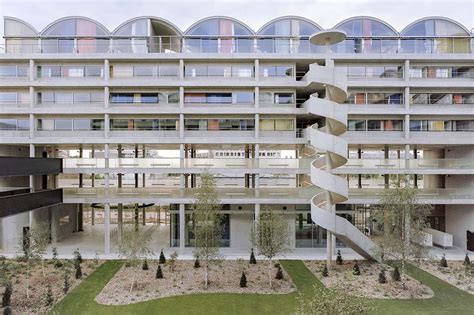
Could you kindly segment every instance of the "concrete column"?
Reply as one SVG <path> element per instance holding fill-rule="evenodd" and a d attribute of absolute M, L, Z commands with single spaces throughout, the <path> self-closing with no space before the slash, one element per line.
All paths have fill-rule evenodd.
<path fill-rule="evenodd" d="M 31 86 L 29 88 L 29 106 L 30 108 L 34 108 L 35 106 L 36 99 L 35 94 L 35 88 Z"/>
<path fill-rule="evenodd" d="M 259 60 L 257 59 L 256 58 L 254 66 L 255 70 L 255 80 L 258 81 L 259 81 Z"/>
<path fill-rule="evenodd" d="M 255 87 L 254 94 L 254 100 L 255 108 L 259 108 L 259 87 Z"/>
<path fill-rule="evenodd" d="M 106 254 L 110 254 L 110 204 L 105 202 L 104 207 L 104 253 Z"/>
<path fill-rule="evenodd" d="M 261 208 L 260 209 L 260 204 L 256 203 L 258 204 L 255 204 L 255 223 L 258 223 L 259 221 L 260 216 L 260 212 Z"/>
<path fill-rule="evenodd" d="M 30 127 L 29 133 L 29 137 L 30 139 L 34 138 L 35 134 L 35 118 L 33 114 L 30 114 L 29 117 L 29 129 Z"/>
<path fill-rule="evenodd" d="M 109 106 L 110 100 L 109 102 L 110 94 L 110 90 L 108 86 L 104 87 L 104 108 L 109 108 Z"/>
<path fill-rule="evenodd" d="M 410 137 L 410 115 L 406 114 L 404 120 L 404 137 L 405 139 L 409 139 Z"/>
<path fill-rule="evenodd" d="M 255 138 L 256 140 L 259 139 L 259 114 L 255 114 Z"/>
<path fill-rule="evenodd" d="M 180 139 L 183 139 L 184 137 L 184 130 L 185 132 L 184 127 L 185 127 L 184 120 L 184 114 L 180 114 L 179 119 L 179 133 Z"/>
<path fill-rule="evenodd" d="M 256 145 L 255 143 L 254 156 L 255 166 L 258 170 L 259 166 L 259 161 L 260 157 L 259 153 L 260 149 L 258 142 Z M 258 174 L 255 174 L 255 188 L 258 189 L 260 188 L 260 173 L 256 173 Z"/>
<path fill-rule="evenodd" d="M 410 73 L 410 62 L 409 60 L 405 60 L 404 65 L 404 77 L 405 81 L 409 81 Z"/>
<path fill-rule="evenodd" d="M 35 79 L 35 64 L 34 60 L 30 59 L 29 62 L 29 79 L 30 81 L 34 81 Z"/>
<path fill-rule="evenodd" d="M 104 61 L 104 79 L 108 84 L 108 82 L 110 78 L 110 66 L 109 61 L 110 60 L 106 59 Z"/>
<path fill-rule="evenodd" d="M 94 187 L 95 187 L 95 175 L 93 172 L 91 175 L 91 186 Z M 95 152 L 94 145 L 92 145 L 91 152 L 91 158 L 94 159 L 95 157 Z"/>
<path fill-rule="evenodd" d="M 184 254 L 185 246 L 185 204 L 179 204 L 179 228 L 180 226 L 179 233 L 179 250 L 181 254 Z"/>
<path fill-rule="evenodd" d="M 389 188 L 389 174 L 384 174 L 384 188 L 387 189 Z M 386 146 L 384 148 L 384 159 L 389 159 L 389 148 L 390 147 Z"/>
<path fill-rule="evenodd" d="M 118 225 L 117 234 L 118 241 L 120 241 L 122 240 L 123 228 L 123 204 L 121 203 L 120 202 L 117 206 Z"/>
<path fill-rule="evenodd" d="M 179 87 L 179 106 L 180 108 L 184 108 L 184 87 L 180 86 L 182 87 Z"/>
<path fill-rule="evenodd" d="M 332 259 L 332 255 L 334 250 L 333 236 L 331 232 L 327 229 L 327 264 L 329 269 L 329 267 Z M 330 213 L 335 213 L 335 208 L 333 204 L 332 199 L 329 192 L 326 192 L 327 207 Z M 326 167 L 328 172 L 332 170 L 331 164 L 330 157 L 328 153 L 326 151 Z"/>
<path fill-rule="evenodd" d="M 142 147 L 142 158 L 145 159 L 146 157 L 146 147 L 145 143 Z M 147 174 L 143 173 L 142 176 L 142 187 L 146 187 L 146 179 L 145 175 Z"/>
<path fill-rule="evenodd" d="M 404 105 L 406 110 L 408 110 L 410 107 L 410 87 L 405 87 L 404 94 Z"/>
<path fill-rule="evenodd" d="M 104 117 L 104 138 L 109 138 L 110 126 L 110 121 L 109 114 L 105 114 Z"/>
<path fill-rule="evenodd" d="M 181 59 L 179 61 L 179 76 L 180 80 L 183 80 L 184 78 L 184 61 L 185 60 Z"/>
<path fill-rule="evenodd" d="M 183 169 L 184 167 L 185 149 L 185 145 L 181 143 L 179 146 L 180 154 L 179 153 L 180 161 L 180 169 Z M 180 174 L 180 188 L 184 188 L 185 186 L 185 176 L 182 172 L 182 174 Z"/>
<path fill-rule="evenodd" d="M 31 192 L 34 192 L 35 190 L 34 175 L 30 175 L 29 178 L 29 184 Z M 35 146 L 34 144 L 30 144 L 29 147 L 29 157 L 35 157 Z"/>

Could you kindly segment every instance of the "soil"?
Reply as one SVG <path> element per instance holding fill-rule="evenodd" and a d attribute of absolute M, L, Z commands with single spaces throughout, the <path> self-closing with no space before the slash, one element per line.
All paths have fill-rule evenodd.
<path fill-rule="evenodd" d="M 75 280 L 75 271 L 72 260 L 60 260 L 63 266 L 56 269 L 51 260 L 46 260 L 44 264 L 44 277 L 42 267 L 40 262 L 33 264 L 30 270 L 29 283 L 29 296 L 27 299 L 26 280 L 27 266 L 26 262 L 21 262 L 17 260 L 5 260 L 0 260 L 0 273 L 3 281 L 10 280 L 12 284 L 13 291 L 11 299 L 11 308 L 13 313 L 23 314 L 42 313 L 46 313 L 51 307 L 65 296 L 63 291 L 64 285 L 64 276 L 67 271 L 69 278 L 69 292 L 75 287 L 102 263 L 101 261 L 84 260 L 81 264 L 82 278 Z M 51 287 L 53 301 L 51 305 L 47 305 L 46 298 L 48 287 Z M 2 295 L 4 291 L 3 285 L 0 291 Z"/>
<path fill-rule="evenodd" d="M 297 290 L 288 275 L 283 269 L 284 278 L 280 280 L 275 279 L 277 268 L 272 267 L 272 287 L 269 287 L 268 262 L 259 262 L 255 265 L 249 265 L 246 269 L 247 287 L 240 288 L 240 279 L 242 271 L 239 261 L 223 261 L 218 265 L 211 265 L 209 272 L 209 284 L 207 289 L 204 288 L 204 267 L 194 268 L 194 261 L 178 260 L 173 273 L 168 265 L 161 265 L 164 279 L 155 279 L 156 270 L 158 266 L 157 262 L 148 262 L 149 270 L 142 270 L 141 266 L 128 267 L 124 265 L 109 282 L 95 299 L 98 303 L 110 305 L 122 305 L 172 296 L 202 293 L 248 293 L 271 294 L 284 294 Z M 132 292 L 130 293 L 131 282 L 135 276 L 135 284 Z"/>
<path fill-rule="evenodd" d="M 448 261 L 448 267 L 441 267 L 438 261 L 428 261 L 419 266 L 424 270 L 456 287 L 469 293 L 474 295 L 474 266 L 473 262 L 467 269 L 464 264 L 463 266 L 463 261 Z"/>
<path fill-rule="evenodd" d="M 406 289 L 403 288 L 402 282 L 394 281 L 391 276 L 393 268 L 373 262 L 363 260 L 359 260 L 358 263 L 360 271 L 360 275 L 353 275 L 353 271 L 354 261 L 344 261 L 342 265 L 333 264 L 329 270 L 329 277 L 322 277 L 322 271 L 326 263 L 323 261 L 305 261 L 306 265 L 319 280 L 328 288 L 337 288 L 350 295 L 382 299 L 419 299 L 430 298 L 434 296 L 433 292 L 429 287 L 406 275 Z M 385 268 L 386 283 L 379 283 L 379 274 L 382 268 Z"/>

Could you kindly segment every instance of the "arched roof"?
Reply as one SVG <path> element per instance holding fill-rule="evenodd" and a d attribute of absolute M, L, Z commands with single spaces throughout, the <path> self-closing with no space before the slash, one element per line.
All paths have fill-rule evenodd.
<path fill-rule="evenodd" d="M 7 37 L 12 37 L 16 36 L 21 37 L 35 37 L 38 35 L 38 31 L 30 24 L 23 20 L 5 15 L 4 20 L 4 35 Z"/>
<path fill-rule="evenodd" d="M 117 35 L 126 35 L 126 32 L 126 27 L 141 20 L 145 20 L 149 19 L 153 22 L 155 22 L 162 25 L 166 27 L 175 33 L 175 35 L 182 35 L 182 32 L 176 25 L 169 21 L 165 19 L 159 17 L 153 16 L 142 16 L 138 17 L 132 18 L 122 23 L 113 30 L 112 34 Z M 131 33 L 127 35 L 137 35 L 130 32 Z M 123 32 L 122 34 L 120 33 Z"/>
<path fill-rule="evenodd" d="M 102 36 L 110 34 L 109 30 L 103 25 L 97 21 L 90 18 L 85 17 L 81 16 L 69 16 L 54 21 L 44 28 L 40 33 L 42 35 L 65 36 Z"/>
<path fill-rule="evenodd" d="M 398 36 L 399 34 L 397 30 L 383 20 L 378 19 L 374 17 L 366 16 L 356 16 L 344 20 L 335 25 L 333 28 L 343 30 L 349 36 L 359 37 L 372 36 Z"/>
<path fill-rule="evenodd" d="M 407 26 L 402 30 L 401 34 L 405 36 L 470 36 L 470 31 L 463 25 L 451 19 L 443 17 L 437 16 L 421 18 L 413 22 Z"/>
<path fill-rule="evenodd" d="M 224 16 L 212 16 L 200 20 L 192 24 L 184 33 L 187 35 L 255 35 L 254 31 L 248 26 L 244 23 L 236 19 L 230 17 Z"/>
<path fill-rule="evenodd" d="M 278 17 L 268 22 L 261 27 L 257 32 L 258 35 L 280 35 L 293 36 L 306 35 L 308 36 L 318 31 L 322 31 L 322 27 L 313 21 L 304 17 L 287 15 L 289 16 L 284 16 Z M 277 30 L 279 23 L 280 25 L 279 30 Z M 279 33 L 286 33 L 284 34 L 277 34 Z"/>

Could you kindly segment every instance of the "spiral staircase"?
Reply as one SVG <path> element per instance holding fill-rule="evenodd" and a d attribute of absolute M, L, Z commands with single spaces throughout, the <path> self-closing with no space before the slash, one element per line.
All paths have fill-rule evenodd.
<path fill-rule="evenodd" d="M 347 113 L 342 105 L 337 104 L 343 102 L 347 96 L 346 89 L 346 77 L 345 73 L 334 67 L 331 61 L 327 59 L 325 67 L 317 64 L 311 64 L 309 70 L 302 79 L 310 91 L 321 91 L 325 98 L 320 98 L 320 93 L 314 93 L 302 104 L 307 113 L 325 118 L 325 125 L 321 127 L 316 123 L 306 129 L 306 137 L 312 147 L 314 159 L 311 164 L 310 171 L 310 176 L 312 184 L 322 189 L 311 199 L 311 217 L 314 223 L 329 231 L 348 246 L 366 259 L 375 259 L 375 245 L 372 240 L 365 235 L 357 228 L 344 218 L 336 215 L 333 205 L 346 201 L 348 197 L 348 184 L 345 178 L 332 174 L 331 170 L 347 163 L 347 142 L 339 136 L 346 132 L 347 122 Z"/>

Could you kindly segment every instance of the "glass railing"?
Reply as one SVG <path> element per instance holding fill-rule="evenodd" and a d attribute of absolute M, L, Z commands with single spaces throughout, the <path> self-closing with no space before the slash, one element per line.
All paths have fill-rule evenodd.
<path fill-rule="evenodd" d="M 141 188 L 63 188 L 65 200 L 82 198 L 89 199 L 90 203 L 94 201 L 101 202 L 96 199 L 103 198 L 109 200 L 112 198 L 141 199 L 187 199 L 191 200 L 195 199 L 198 191 L 196 188 L 162 187 L 143 187 Z M 216 189 L 219 200 L 242 199 L 265 199 L 298 200 L 310 203 L 311 198 L 321 192 L 321 189 L 315 187 L 293 188 L 260 188 L 256 189 L 250 188 L 233 187 L 229 188 L 217 187 Z M 474 198 L 474 191 L 471 189 L 430 189 L 425 188 L 418 191 L 418 197 L 424 201 L 445 199 L 454 200 Z M 349 190 L 349 203 L 352 199 L 358 202 L 358 199 L 377 200 L 383 195 L 384 189 L 358 188 Z"/>
<path fill-rule="evenodd" d="M 41 38 L 41 40 L 33 38 L 8 38 L 6 44 L 0 47 L 0 53 L 128 53 L 286 53 L 325 53 L 325 47 L 315 46 L 309 43 L 309 37 L 260 36 L 159 36 L 152 37 L 122 38 L 118 37 L 104 38 Z M 330 51 L 334 53 L 357 53 L 368 54 L 372 53 L 391 54 L 405 53 L 422 54 L 443 54 L 458 53 L 467 54 L 471 53 L 470 37 L 458 38 L 396 38 L 350 38 L 338 44 L 332 46 Z"/>
<path fill-rule="evenodd" d="M 426 168 L 424 169 L 435 168 L 439 169 L 446 168 L 474 168 L 474 159 L 465 158 L 461 158 L 457 159 L 451 158 L 453 159 L 408 159 L 408 167 L 411 168 Z M 347 163 L 343 166 L 341 166 L 341 169 L 346 168 L 369 168 L 376 169 L 380 168 L 387 169 L 406 169 L 406 160 L 402 159 L 349 159 Z"/>
<path fill-rule="evenodd" d="M 291 159 L 269 158 L 254 159 L 234 158 L 211 159 L 203 158 L 182 159 L 176 158 L 110 158 L 108 162 L 109 168 L 190 168 L 220 168 L 224 169 L 231 168 L 242 168 L 289 169 L 310 168 L 311 159 Z M 106 168 L 106 159 L 102 158 L 63 158 L 63 169 L 74 168 Z"/>

